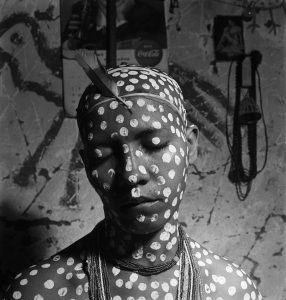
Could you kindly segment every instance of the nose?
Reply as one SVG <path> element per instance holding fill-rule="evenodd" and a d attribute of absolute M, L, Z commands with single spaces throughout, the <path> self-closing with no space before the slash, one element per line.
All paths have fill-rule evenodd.
<path fill-rule="evenodd" d="M 120 166 L 120 170 L 119 172 L 120 176 L 119 180 L 121 185 L 130 186 L 144 185 L 149 181 L 150 177 L 150 176 L 147 169 L 146 168 L 146 163 L 143 156 L 143 153 L 133 148 L 132 146 L 129 146 L 124 148 L 125 151 L 123 151 L 122 156 L 123 162 Z"/>

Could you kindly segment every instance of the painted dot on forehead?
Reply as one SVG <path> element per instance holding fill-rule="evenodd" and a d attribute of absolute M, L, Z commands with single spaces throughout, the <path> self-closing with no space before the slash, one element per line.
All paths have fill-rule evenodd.
<path fill-rule="evenodd" d="M 116 109 L 118 106 L 118 101 L 112 101 L 109 106 L 111 109 Z"/>
<path fill-rule="evenodd" d="M 141 98 L 137 100 L 137 104 L 139 107 L 143 107 L 145 104 L 145 100 Z"/>
<path fill-rule="evenodd" d="M 125 88 L 126 91 L 129 92 L 136 90 L 135 89 L 134 85 L 127 85 Z"/>
<path fill-rule="evenodd" d="M 136 84 L 140 81 L 136 78 L 130 78 L 129 80 L 132 84 Z"/>
<path fill-rule="evenodd" d="M 126 83 L 122 80 L 118 80 L 120 81 L 117 81 L 117 86 L 119 86 L 119 87 L 124 85 Z"/>
<path fill-rule="evenodd" d="M 155 120 L 152 124 L 152 126 L 156 129 L 161 129 L 162 126 L 160 122 L 156 121 Z"/>
<path fill-rule="evenodd" d="M 139 78 L 144 79 L 148 79 L 148 77 L 146 75 L 142 74 L 141 75 L 140 73 Z"/>
<path fill-rule="evenodd" d="M 147 110 L 150 112 L 154 112 L 158 110 L 154 107 L 155 106 L 151 104 L 147 104 Z"/>
<path fill-rule="evenodd" d="M 170 113 L 168 113 L 168 118 L 172 123 L 173 119 L 173 115 Z"/>
<path fill-rule="evenodd" d="M 145 82 L 142 86 L 143 88 L 148 90 L 149 88 L 150 90 L 150 85 L 146 83 Z"/>
<path fill-rule="evenodd" d="M 179 137 L 181 137 L 181 134 L 179 129 L 177 127 L 176 130 L 176 135 Z"/>

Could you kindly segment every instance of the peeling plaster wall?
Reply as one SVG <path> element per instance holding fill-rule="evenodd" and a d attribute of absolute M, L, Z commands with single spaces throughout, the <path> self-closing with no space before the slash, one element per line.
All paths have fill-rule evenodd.
<path fill-rule="evenodd" d="M 228 63 L 218 63 L 218 74 L 213 74 L 210 65 L 212 58 L 212 43 L 210 31 L 213 17 L 218 14 L 239 14 L 241 8 L 209 0 L 203 1 L 180 0 L 180 9 L 171 14 L 168 23 L 170 58 L 170 72 L 180 83 L 186 98 L 190 121 L 198 123 L 201 130 L 199 156 L 195 164 L 190 168 L 188 185 L 181 211 L 181 220 L 190 234 L 198 241 L 214 251 L 233 259 L 252 275 L 266 300 L 286 300 L 285 281 L 285 210 L 285 57 L 285 15 L 280 4 L 273 10 L 274 19 L 280 26 L 275 34 L 267 24 L 269 12 L 262 9 L 256 19 L 258 26 L 253 32 L 245 27 L 245 42 L 247 51 L 258 50 L 263 54 L 262 64 L 259 68 L 262 82 L 263 105 L 269 136 L 269 150 L 266 168 L 254 181 L 250 195 L 243 203 L 236 198 L 235 188 L 227 179 L 230 164 L 229 155 L 225 141 L 225 108 L 226 104 Z M 78 154 L 79 143 L 75 120 L 64 118 L 62 107 L 62 81 L 61 74 L 59 0 L 38 1 L 2 0 L 0 4 L 1 15 L 0 20 L 0 122 L 1 132 L 0 165 L 0 285 L 3 290 L 9 279 L 22 268 L 67 246 L 88 232 L 103 216 L 99 197 L 89 188 Z M 265 147 L 262 122 L 258 122 L 258 166 L 263 164 Z M 231 93 L 233 95 L 233 76 Z M 233 96 L 230 100 L 233 107 Z"/>

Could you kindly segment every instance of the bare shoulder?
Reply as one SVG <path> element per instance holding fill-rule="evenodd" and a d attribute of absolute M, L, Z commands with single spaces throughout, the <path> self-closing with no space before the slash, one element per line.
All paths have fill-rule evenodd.
<path fill-rule="evenodd" d="M 263 299 L 255 284 L 247 274 L 236 264 L 225 258 L 220 256 L 205 248 L 191 239 L 190 243 L 195 263 L 199 270 L 203 288 L 203 290 L 206 296 L 206 300 L 217 299 L 221 300 L 230 298 L 236 300 L 260 300 Z"/>
<path fill-rule="evenodd" d="M 84 270 L 84 264 L 85 254 L 83 244 L 79 241 L 66 249 L 51 257 L 27 268 L 16 276 L 8 290 L 5 296 L 5 300 L 19 299 L 28 300 L 46 300 L 67 299 L 88 300 L 88 280 Z"/>

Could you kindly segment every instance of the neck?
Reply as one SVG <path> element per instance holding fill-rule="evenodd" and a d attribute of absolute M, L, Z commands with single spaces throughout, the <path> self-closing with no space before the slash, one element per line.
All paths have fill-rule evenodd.
<path fill-rule="evenodd" d="M 107 253 L 112 253 L 113 256 L 138 264 L 145 267 L 149 267 L 159 265 L 163 263 L 171 261 L 175 256 L 178 246 L 179 233 L 178 230 L 178 219 L 171 218 L 160 230 L 153 233 L 145 234 L 138 234 L 128 233 L 122 230 L 120 227 L 109 220 L 105 220 L 105 239 L 104 246 Z"/>

